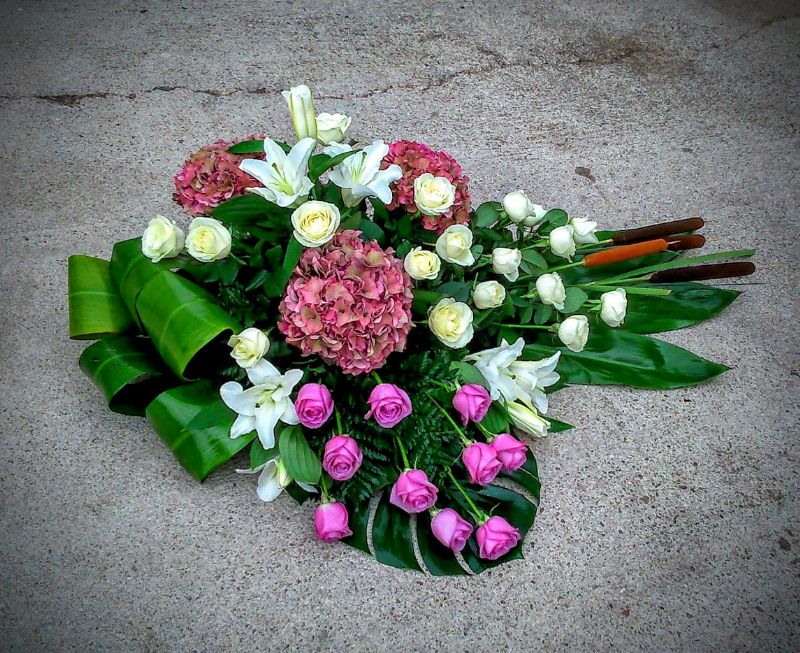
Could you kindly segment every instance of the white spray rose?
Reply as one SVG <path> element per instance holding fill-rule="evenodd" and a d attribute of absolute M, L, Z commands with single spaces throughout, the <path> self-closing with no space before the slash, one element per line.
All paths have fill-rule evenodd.
<path fill-rule="evenodd" d="M 507 408 L 511 422 L 517 428 L 522 431 L 535 437 L 545 437 L 550 426 L 549 422 L 541 417 L 539 415 L 535 408 L 525 402 L 517 401 L 512 401 L 507 404 Z"/>
<path fill-rule="evenodd" d="M 351 123 L 351 118 L 343 114 L 337 114 L 321 113 L 316 117 L 317 133 L 317 138 L 319 142 L 325 145 L 335 142 L 340 143 L 344 138 L 345 134 Z"/>
<path fill-rule="evenodd" d="M 476 261 L 470 249 L 473 241 L 473 236 L 471 232 L 466 226 L 457 224 L 449 227 L 438 237 L 436 244 L 436 252 L 445 261 L 462 266 L 467 266 L 471 265 Z"/>
<path fill-rule="evenodd" d="M 584 348 L 588 339 L 589 333 L 589 327 L 588 318 L 583 315 L 576 315 L 566 318 L 560 325 L 558 331 L 558 336 L 562 343 L 573 352 L 581 352 Z"/>
<path fill-rule="evenodd" d="M 228 344 L 232 349 L 230 354 L 236 361 L 239 366 L 245 369 L 249 369 L 259 362 L 268 351 L 270 346 L 270 342 L 266 334 L 259 329 L 252 327 L 244 330 L 237 335 L 233 335 L 228 339 Z"/>
<path fill-rule="evenodd" d="M 556 272 L 541 275 L 536 282 L 536 290 L 542 303 L 552 306 L 558 310 L 563 310 L 566 297 L 566 291 L 560 275 Z"/>
<path fill-rule="evenodd" d="M 186 247 L 189 254 L 194 258 L 202 262 L 210 262 L 224 258 L 229 254 L 231 247 L 231 235 L 227 228 L 220 222 L 212 218 L 198 217 L 191 222 L 186 240 Z"/>
<path fill-rule="evenodd" d="M 447 346 L 455 349 L 463 347 L 472 339 L 474 332 L 472 323 L 474 315 L 468 305 L 451 298 L 444 298 L 434 307 L 430 309 L 428 317 L 429 328 L 440 341 Z"/>
<path fill-rule="evenodd" d="M 404 259 L 404 269 L 413 279 L 418 280 L 428 279 L 429 280 L 435 279 L 438 275 L 441 267 L 441 261 L 439 257 L 436 253 L 430 251 L 424 250 L 420 247 L 416 247 L 407 254 Z"/>
<path fill-rule="evenodd" d="M 495 273 L 503 274 L 507 280 L 513 282 L 517 280 L 519 276 L 519 268 L 522 258 L 522 253 L 519 249 L 503 248 L 495 248 L 492 252 L 492 266 Z"/>
<path fill-rule="evenodd" d="M 572 228 L 574 241 L 579 244 L 586 244 L 597 243 L 598 239 L 595 233 L 597 222 L 591 221 L 588 218 L 580 217 L 578 218 L 573 218 L 569 223 Z"/>
<path fill-rule="evenodd" d="M 312 200 L 304 203 L 294 210 L 291 216 L 291 221 L 294 228 L 294 236 L 301 244 L 307 247 L 318 247 L 330 241 L 334 236 L 340 224 L 340 212 L 337 206 L 328 202 Z"/>
<path fill-rule="evenodd" d="M 627 309 L 627 300 L 626 291 L 622 288 L 617 288 L 616 290 L 603 293 L 600 298 L 600 317 L 609 327 L 620 327 L 624 322 Z"/>
<path fill-rule="evenodd" d="M 145 256 L 151 259 L 153 263 L 157 263 L 163 259 L 177 256 L 183 250 L 185 239 L 184 233 L 174 222 L 162 216 L 158 215 L 149 222 L 142 237 L 142 251 Z"/>
<path fill-rule="evenodd" d="M 562 226 L 554 229 L 549 236 L 549 245 L 552 252 L 557 256 L 570 260 L 575 253 L 576 247 L 571 226 Z"/>
<path fill-rule="evenodd" d="M 539 223 L 544 217 L 547 213 L 547 210 L 542 206 L 537 204 L 533 204 L 533 214 L 527 217 L 523 220 L 523 224 L 528 227 L 532 227 Z"/>
<path fill-rule="evenodd" d="M 506 295 L 506 290 L 501 284 L 493 280 L 480 282 L 476 285 L 472 295 L 474 305 L 480 309 L 489 309 L 499 307 L 504 302 Z"/>
<path fill-rule="evenodd" d="M 296 135 L 299 141 L 308 137 L 316 139 L 318 132 L 315 111 L 311 91 L 307 85 L 301 85 L 293 87 L 288 91 L 283 91 L 282 94 L 287 101 Z"/>
<path fill-rule="evenodd" d="M 521 190 L 517 190 L 507 194 L 504 198 L 502 202 L 503 207 L 510 220 L 516 223 L 520 223 L 530 216 L 534 215 L 534 205 L 527 196 L 525 192 Z"/>
<path fill-rule="evenodd" d="M 424 173 L 414 180 L 414 202 L 421 213 L 431 216 L 442 215 L 454 204 L 456 188 L 446 177 L 436 177 L 429 173 Z"/>

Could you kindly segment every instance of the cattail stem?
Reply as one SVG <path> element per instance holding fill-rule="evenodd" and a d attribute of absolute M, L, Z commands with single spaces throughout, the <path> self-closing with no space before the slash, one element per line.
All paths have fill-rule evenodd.
<path fill-rule="evenodd" d="M 588 255 L 582 260 L 582 264 L 586 267 L 595 267 L 614 263 L 640 257 L 651 254 L 665 251 L 668 246 L 668 242 L 663 239 L 657 239 L 613 248 L 594 253 Z"/>
<path fill-rule="evenodd" d="M 752 275 L 755 270 L 754 264 L 750 262 L 735 262 L 703 265 L 669 269 L 656 272 L 650 278 L 651 283 L 668 283 L 717 279 Z"/>
<path fill-rule="evenodd" d="M 629 244 L 683 233 L 697 230 L 703 227 L 705 221 L 701 218 L 697 217 L 695 218 L 684 219 L 616 232 L 612 238 L 615 244 Z"/>

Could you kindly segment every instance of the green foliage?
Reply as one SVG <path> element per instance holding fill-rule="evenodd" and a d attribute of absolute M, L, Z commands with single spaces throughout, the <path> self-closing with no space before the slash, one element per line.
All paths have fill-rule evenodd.
<path fill-rule="evenodd" d="M 278 436 L 278 445 L 282 460 L 290 476 L 297 481 L 314 484 L 319 483 L 321 472 L 321 467 L 319 459 L 311 449 L 301 428 L 297 426 L 292 426 L 282 429 Z"/>

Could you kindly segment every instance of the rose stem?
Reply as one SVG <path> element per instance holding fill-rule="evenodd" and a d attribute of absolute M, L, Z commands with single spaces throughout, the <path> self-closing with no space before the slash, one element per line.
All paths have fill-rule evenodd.
<path fill-rule="evenodd" d="M 455 486 L 459 490 L 466 500 L 473 512 L 473 516 L 480 522 L 486 522 L 486 516 L 475 504 L 457 480 L 454 475 L 451 468 L 448 468 L 447 472 Z"/>
<path fill-rule="evenodd" d="M 406 469 L 412 469 L 408 459 L 405 449 L 400 441 L 399 437 L 395 436 L 395 441 L 400 451 L 402 459 L 404 463 Z"/>
<path fill-rule="evenodd" d="M 337 408 L 336 410 L 335 408 L 335 415 L 338 434 L 338 435 L 342 435 L 343 434 L 343 430 L 341 417 L 340 413 Z"/>
<path fill-rule="evenodd" d="M 525 329 L 540 329 L 545 330 L 554 331 L 553 326 L 551 325 L 526 325 L 518 324 L 500 323 L 499 326 L 504 327 L 516 328 Z"/>
<path fill-rule="evenodd" d="M 383 383 L 380 377 L 376 371 L 373 371 L 372 374 L 373 378 L 377 381 L 378 384 L 382 384 Z"/>
<path fill-rule="evenodd" d="M 469 446 L 473 443 L 467 437 L 463 431 L 456 423 L 448 413 L 444 409 L 430 394 L 426 393 L 429 398 L 434 405 L 438 408 L 447 419 L 453 427 L 460 438 L 462 442 L 465 446 Z"/>

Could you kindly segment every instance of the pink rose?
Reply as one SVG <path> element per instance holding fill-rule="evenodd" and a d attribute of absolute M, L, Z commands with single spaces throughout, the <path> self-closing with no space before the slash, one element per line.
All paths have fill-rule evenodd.
<path fill-rule="evenodd" d="M 406 392 L 394 384 L 381 383 L 374 388 L 370 394 L 368 401 L 370 408 L 364 419 L 369 419 L 372 415 L 382 428 L 391 428 L 400 422 L 412 412 L 411 400 Z"/>
<path fill-rule="evenodd" d="M 503 471 L 510 472 L 517 470 L 525 463 L 528 449 L 527 445 L 523 442 L 506 433 L 501 433 L 494 438 L 491 443 L 491 447 L 495 450 L 497 458 L 502 464 Z"/>
<path fill-rule="evenodd" d="M 469 474 L 470 479 L 472 483 L 484 485 L 491 483 L 502 469 L 502 463 L 497 457 L 496 451 L 492 446 L 480 442 L 476 442 L 465 449 L 462 454 L 462 461 Z"/>
<path fill-rule="evenodd" d="M 491 560 L 496 560 L 510 551 L 520 541 L 520 532 L 503 518 L 499 516 L 494 516 L 478 527 L 476 537 L 479 547 L 479 557 Z"/>
<path fill-rule="evenodd" d="M 460 413 L 463 426 L 467 424 L 470 419 L 474 422 L 479 422 L 486 416 L 491 404 L 491 399 L 489 394 L 483 386 L 476 384 L 468 384 L 461 387 L 455 394 L 452 401 L 454 408 Z"/>
<path fill-rule="evenodd" d="M 301 386 L 294 404 L 300 422 L 304 427 L 315 429 L 321 427 L 333 413 L 334 405 L 330 392 L 323 384 L 309 383 Z"/>
<path fill-rule="evenodd" d="M 431 522 L 431 529 L 435 537 L 445 546 L 457 552 L 462 551 L 474 528 L 454 510 L 450 508 L 444 508 L 436 513 Z"/>
<path fill-rule="evenodd" d="M 344 481 L 350 479 L 361 466 L 363 458 L 361 450 L 355 440 L 348 435 L 342 434 L 330 439 L 325 446 L 322 464 L 325 471 L 336 481 Z"/>
<path fill-rule="evenodd" d="M 400 474 L 391 491 L 390 498 L 390 503 L 409 513 L 418 513 L 426 510 L 435 504 L 437 497 L 438 489 L 430 482 L 424 470 L 410 469 Z"/>
<path fill-rule="evenodd" d="M 344 504 L 337 502 L 320 504 L 315 510 L 314 515 L 314 524 L 317 537 L 324 542 L 330 542 L 335 541 L 353 534 L 348 525 L 349 518 L 347 509 Z"/>

